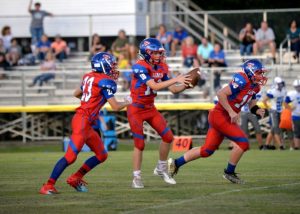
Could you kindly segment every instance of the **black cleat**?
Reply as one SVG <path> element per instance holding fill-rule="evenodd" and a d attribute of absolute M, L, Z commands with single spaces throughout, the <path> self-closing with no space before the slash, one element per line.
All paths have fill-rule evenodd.
<path fill-rule="evenodd" d="M 243 184 L 246 183 L 237 176 L 237 173 L 227 173 L 225 168 L 224 171 L 223 178 L 233 183 L 238 184 Z"/>

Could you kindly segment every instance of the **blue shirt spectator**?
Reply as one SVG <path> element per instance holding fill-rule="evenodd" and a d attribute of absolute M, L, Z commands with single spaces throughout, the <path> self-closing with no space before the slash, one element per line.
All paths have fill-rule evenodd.
<path fill-rule="evenodd" d="M 47 35 L 44 34 L 42 37 L 41 41 L 38 42 L 36 46 L 37 55 L 39 60 L 43 61 L 45 58 L 46 53 L 51 49 L 51 43 L 48 39 Z"/>
<path fill-rule="evenodd" d="M 171 56 L 175 56 L 176 54 L 176 50 L 178 45 L 183 45 L 181 44 L 185 41 L 183 40 L 188 37 L 188 32 L 180 26 L 176 26 L 175 31 L 173 33 L 173 39 L 171 49 Z"/>

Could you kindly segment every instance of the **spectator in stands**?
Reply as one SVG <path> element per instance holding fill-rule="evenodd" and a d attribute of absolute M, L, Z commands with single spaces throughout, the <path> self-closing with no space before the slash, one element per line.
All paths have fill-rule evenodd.
<path fill-rule="evenodd" d="M 3 72 L 1 71 L 4 71 L 10 70 L 10 64 L 6 61 L 5 54 L 1 52 L 0 53 L 0 79 L 4 79 L 8 76 Z"/>
<path fill-rule="evenodd" d="M 188 36 L 188 32 L 180 26 L 179 25 L 175 27 L 175 31 L 173 33 L 173 39 L 171 45 L 171 56 L 175 56 L 176 54 L 177 46 L 181 46 L 183 42 Z"/>
<path fill-rule="evenodd" d="M 297 27 L 297 23 L 296 20 L 292 20 L 290 23 L 289 28 L 287 31 L 287 35 L 290 39 L 291 41 L 291 51 L 293 51 L 295 52 L 293 56 L 295 60 L 296 59 L 297 59 L 299 63 L 300 44 L 300 28 Z"/>
<path fill-rule="evenodd" d="M 11 45 L 11 41 L 13 37 L 11 32 L 11 28 L 8 26 L 4 26 L 2 29 L 2 37 L 5 49 L 6 49 L 7 52 L 8 50 L 9 49 Z"/>
<path fill-rule="evenodd" d="M 100 52 L 104 52 L 106 51 L 106 47 L 105 45 L 101 43 L 101 39 L 99 35 L 95 33 L 96 34 L 93 34 L 92 38 L 92 42 L 90 50 L 90 57 L 89 61 L 96 53 Z"/>
<path fill-rule="evenodd" d="M 171 45 L 172 41 L 172 33 L 168 31 L 167 30 L 166 26 L 164 24 L 160 24 L 158 34 L 156 35 L 156 39 L 158 39 L 161 43 L 162 44 L 166 51 L 167 56 L 169 56 L 170 52 Z"/>
<path fill-rule="evenodd" d="M 45 58 L 45 56 L 50 49 L 51 51 L 51 42 L 49 40 L 47 35 L 45 34 L 43 34 L 41 39 L 42 40 L 37 43 L 36 50 L 37 56 L 40 61 L 43 61 Z"/>
<path fill-rule="evenodd" d="M 256 32 L 251 23 L 246 23 L 245 27 L 240 31 L 239 35 L 239 39 L 241 43 L 240 46 L 240 52 L 241 56 L 244 56 L 245 54 L 249 56 L 250 55 L 253 53 L 253 45 L 255 42 L 255 34 Z"/>
<path fill-rule="evenodd" d="M 261 28 L 257 30 L 256 34 L 255 35 L 256 41 L 253 45 L 253 51 L 254 55 L 257 55 L 259 51 L 263 51 L 266 47 L 269 47 L 271 52 L 274 63 L 276 62 L 276 49 L 275 36 L 273 31 L 272 28 L 268 27 L 268 23 L 266 21 L 262 21 L 261 24 Z"/>
<path fill-rule="evenodd" d="M 0 53 L 6 53 L 6 49 L 5 49 L 3 40 L 0 36 Z"/>
<path fill-rule="evenodd" d="M 118 57 L 120 53 L 123 53 L 126 58 L 129 59 L 129 43 L 128 39 L 124 30 L 120 30 L 117 38 L 113 43 L 111 47 L 112 52 L 114 56 Z"/>
<path fill-rule="evenodd" d="M 28 12 L 31 14 L 32 18 L 30 28 L 31 35 L 32 37 L 32 42 L 31 40 L 32 45 L 36 45 L 37 42 L 40 41 L 41 38 L 44 33 L 44 29 L 43 24 L 44 17 L 49 16 L 53 16 L 53 14 L 43 10 L 40 10 L 41 6 L 42 5 L 38 2 L 37 1 L 34 5 L 34 9 L 30 9 L 32 8 L 32 0 L 30 0 L 28 8 Z"/>
<path fill-rule="evenodd" d="M 215 43 L 214 48 L 214 50 L 210 53 L 208 61 L 209 67 L 227 67 L 227 64 L 225 58 L 225 54 L 220 44 L 219 43 Z M 213 71 L 214 75 L 214 86 L 215 90 L 218 90 L 221 86 L 221 70 L 218 69 Z"/>
<path fill-rule="evenodd" d="M 53 51 L 56 58 L 57 59 L 61 62 L 65 59 L 67 58 L 68 50 L 69 52 L 68 47 L 66 41 L 63 40 L 60 35 L 56 35 L 55 40 L 55 41 L 51 43 L 51 47 Z"/>
<path fill-rule="evenodd" d="M 182 56 L 184 60 L 184 66 L 189 68 L 192 67 L 199 67 L 199 63 L 197 59 L 197 46 L 198 45 L 194 44 L 194 40 L 193 37 L 189 36 L 184 40 L 184 44 L 182 46 Z"/>
<path fill-rule="evenodd" d="M 197 55 L 198 53 L 198 58 L 200 62 L 201 65 L 207 64 L 208 62 L 209 56 L 210 54 L 213 50 L 214 49 L 212 44 L 208 42 L 207 38 L 203 37 L 202 37 L 201 41 L 201 45 L 198 46 Z"/>
<path fill-rule="evenodd" d="M 6 60 L 5 53 L 1 53 L 0 51 L 0 70 L 4 70 L 5 71 L 10 70 L 11 67 L 10 66 L 9 62 Z"/>
<path fill-rule="evenodd" d="M 11 45 L 7 52 L 6 57 L 7 61 L 11 64 L 10 65 L 14 66 L 18 65 L 18 61 L 21 57 L 22 56 L 21 47 L 18 43 L 17 39 L 13 38 L 11 41 Z"/>
<path fill-rule="evenodd" d="M 32 53 L 30 42 L 26 39 L 21 39 L 21 46 L 22 58 L 18 61 L 18 65 L 35 65 L 36 56 Z"/>
<path fill-rule="evenodd" d="M 45 58 L 45 61 L 42 63 L 40 68 L 43 73 L 39 75 L 34 78 L 32 84 L 29 85 L 29 87 L 32 87 L 36 85 L 38 83 L 40 87 L 41 86 L 45 83 L 49 81 L 50 79 L 54 79 L 55 77 L 55 73 L 54 73 L 56 69 L 55 60 L 54 54 L 50 51 L 48 51 Z"/>

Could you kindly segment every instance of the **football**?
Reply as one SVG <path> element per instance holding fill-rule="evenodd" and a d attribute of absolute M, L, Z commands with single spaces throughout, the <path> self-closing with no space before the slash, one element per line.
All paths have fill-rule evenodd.
<path fill-rule="evenodd" d="M 190 77 L 188 77 L 192 79 L 188 86 L 185 88 L 192 88 L 198 84 L 198 82 L 201 78 L 200 68 L 195 68 L 193 69 L 186 74 L 191 76 Z"/>

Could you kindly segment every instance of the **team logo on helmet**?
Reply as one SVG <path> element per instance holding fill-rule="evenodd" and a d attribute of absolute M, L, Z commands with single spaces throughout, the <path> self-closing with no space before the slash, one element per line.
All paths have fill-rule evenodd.
<path fill-rule="evenodd" d="M 109 60 L 110 58 L 110 56 L 105 54 L 104 53 L 103 57 L 105 60 Z"/>
<path fill-rule="evenodd" d="M 247 67 L 246 65 L 247 69 L 248 69 L 252 72 L 253 72 L 253 68 L 256 66 L 252 63 L 247 63 Z"/>
<path fill-rule="evenodd" d="M 143 45 L 144 44 L 146 46 L 150 44 L 150 42 L 148 41 L 144 41 Z"/>

